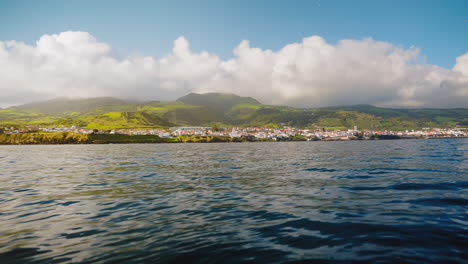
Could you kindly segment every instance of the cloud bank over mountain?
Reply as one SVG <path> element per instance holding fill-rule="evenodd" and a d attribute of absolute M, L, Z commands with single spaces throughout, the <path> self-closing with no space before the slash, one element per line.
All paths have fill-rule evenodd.
<path fill-rule="evenodd" d="M 108 96 L 163 100 L 172 100 L 191 92 L 222 92 L 254 97 L 263 103 L 309 107 L 337 105 L 366 104 L 397 107 L 468 107 L 468 53 L 456 58 L 456 65 L 451 69 L 425 64 L 418 48 L 405 49 L 390 43 L 377 41 L 369 38 L 361 40 L 342 40 L 334 46 L 318 36 L 304 38 L 302 42 L 289 44 L 277 51 L 251 47 L 248 41 L 244 40 L 234 50 L 234 57 L 228 61 L 208 52 L 197 53 L 190 50 L 189 42 L 183 37 L 176 39 L 171 53 L 161 58 L 146 56 L 131 56 L 123 58 L 116 56 L 109 44 L 100 42 L 87 32 L 68 32 L 51 35 L 43 35 L 33 46 L 17 41 L 0 41 L 0 105 L 5 106 L 58 97 L 85 97 Z"/>

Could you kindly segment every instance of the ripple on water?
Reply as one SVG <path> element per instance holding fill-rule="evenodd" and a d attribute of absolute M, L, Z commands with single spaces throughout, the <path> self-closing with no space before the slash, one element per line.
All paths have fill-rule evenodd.
<path fill-rule="evenodd" d="M 464 263 L 467 259 L 468 237 L 466 215 L 468 179 L 465 163 L 467 139 L 436 140 L 321 142 L 287 142 L 232 144 L 187 144 L 4 146 L 0 148 L 2 168 L 0 176 L 0 263 L 295 263 Z"/>

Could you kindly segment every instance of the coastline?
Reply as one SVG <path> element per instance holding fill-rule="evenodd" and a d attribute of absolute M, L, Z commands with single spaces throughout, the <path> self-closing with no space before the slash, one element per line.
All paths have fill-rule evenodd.
<path fill-rule="evenodd" d="M 29 133 L 7 134 L 0 134 L 0 145 L 50 145 L 73 144 L 134 144 L 157 143 L 228 143 L 251 142 L 276 142 L 309 141 L 357 141 L 380 140 L 396 140 L 419 139 L 437 139 L 468 138 L 467 136 L 449 137 L 404 137 L 394 136 L 388 137 L 382 136 L 374 138 L 342 138 L 344 137 L 336 138 L 313 139 L 299 138 L 282 138 L 277 140 L 248 137 L 241 137 L 237 138 L 221 136 L 180 136 L 172 138 L 163 138 L 156 135 L 124 135 L 102 134 L 84 134 L 69 132 L 59 132 L 57 133 Z"/>

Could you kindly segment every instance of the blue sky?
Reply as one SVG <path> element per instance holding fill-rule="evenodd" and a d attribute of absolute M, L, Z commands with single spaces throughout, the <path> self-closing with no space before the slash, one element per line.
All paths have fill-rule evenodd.
<path fill-rule="evenodd" d="M 305 107 L 362 104 L 370 104 L 386 107 L 468 107 L 468 0 L 394 0 L 390 1 L 368 0 L 258 0 L 136 1 L 106 0 L 0 0 L 0 107 L 63 96 L 76 97 L 114 96 L 124 98 L 135 97 L 145 100 L 174 100 L 189 93 L 222 92 L 254 97 L 264 103 Z"/>
<path fill-rule="evenodd" d="M 232 57 L 232 50 L 242 39 L 248 39 L 252 46 L 276 50 L 289 43 L 300 42 L 304 37 L 318 35 L 333 44 L 342 39 L 360 39 L 368 37 L 381 41 L 386 41 L 405 48 L 412 46 L 420 48 L 422 54 L 427 56 L 427 63 L 449 68 L 453 67 L 456 57 L 468 52 L 468 0 L 434 1 L 351 1 L 319 0 L 297 1 L 248 1 L 244 0 L 230 1 L 215 0 L 211 1 L 76 1 L 45 0 L 41 1 L 16 1 L 2 0 L 0 4 L 0 40 L 17 40 L 32 44 L 43 34 L 54 34 L 70 30 L 89 32 L 100 41 L 108 43 L 119 53 L 149 55 L 159 57 L 170 52 L 173 40 L 182 35 L 188 39 L 194 51 L 206 50 L 220 56 L 225 59 Z"/>

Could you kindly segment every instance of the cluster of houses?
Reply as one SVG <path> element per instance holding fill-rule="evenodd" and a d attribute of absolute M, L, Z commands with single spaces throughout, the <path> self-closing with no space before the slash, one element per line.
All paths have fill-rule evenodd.
<path fill-rule="evenodd" d="M 144 135 L 157 135 L 163 138 L 171 138 L 183 135 L 190 136 L 219 136 L 235 138 L 248 137 L 258 139 L 265 139 L 278 140 L 295 138 L 299 138 L 303 140 L 342 140 L 383 138 L 432 138 L 455 137 L 468 137 L 468 129 L 464 128 L 438 129 L 430 129 L 398 131 L 388 131 L 358 130 L 357 128 L 345 130 L 323 129 L 301 129 L 290 127 L 284 127 L 280 129 L 268 128 L 240 128 L 236 127 L 228 129 L 224 128 L 214 129 L 211 127 L 172 127 L 168 130 L 159 129 L 143 130 L 107 130 L 87 129 L 75 126 L 69 127 L 57 127 L 16 129 L 12 128 L 4 129 L 4 133 L 27 133 L 43 131 L 44 132 L 71 132 L 87 134 L 93 133 L 98 134 Z"/>
<path fill-rule="evenodd" d="M 455 137 L 468 137 L 468 129 L 464 128 L 459 128 L 441 129 L 437 128 L 433 129 L 426 128 L 421 130 L 389 131 L 358 130 L 357 128 L 344 130 L 326 129 L 301 129 L 290 127 L 284 127 L 280 129 L 251 127 L 247 128 L 240 128 L 236 127 L 228 129 L 224 128 L 214 129 L 211 127 L 172 127 L 167 130 L 160 129 L 142 130 L 107 130 L 87 129 L 75 126 L 69 127 L 57 127 L 33 128 L 20 129 L 10 128 L 4 129 L 4 133 L 14 133 L 49 132 L 72 132 L 86 134 L 109 134 L 132 135 L 157 135 L 163 138 L 171 138 L 183 135 L 186 136 L 219 136 L 235 138 L 248 137 L 258 139 L 265 139 L 278 140 L 295 138 L 299 138 L 303 140 L 348 140 L 355 139 L 390 138 L 432 138 Z"/>
<path fill-rule="evenodd" d="M 170 129 L 172 136 L 185 135 L 214 136 L 223 136 L 235 138 L 240 137 L 253 137 L 259 139 L 269 139 L 278 140 L 296 137 L 300 137 L 306 140 L 340 140 L 363 139 L 370 139 L 378 137 L 384 138 L 386 137 L 391 138 L 392 136 L 396 138 L 429 138 L 452 137 L 468 137 L 468 129 L 461 128 L 443 129 L 405 130 L 407 131 L 381 131 L 365 130 L 361 131 L 356 128 L 346 130 L 324 129 L 300 129 L 289 127 L 285 127 L 281 129 L 263 128 L 242 128 L 220 129 L 215 131 L 210 127 L 175 127 Z"/>

